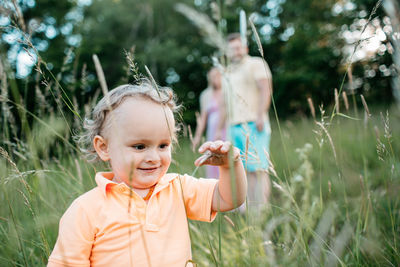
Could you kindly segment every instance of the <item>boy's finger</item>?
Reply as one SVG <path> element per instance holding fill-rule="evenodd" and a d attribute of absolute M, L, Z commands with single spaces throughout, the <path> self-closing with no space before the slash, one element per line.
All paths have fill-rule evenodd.
<path fill-rule="evenodd" d="M 200 166 L 205 164 L 207 160 L 210 156 L 210 154 L 205 154 L 196 159 L 194 163 L 196 166 Z"/>
<path fill-rule="evenodd" d="M 234 159 L 236 160 L 240 158 L 240 150 L 236 147 L 235 146 L 233 151 Z"/>
<path fill-rule="evenodd" d="M 221 147 L 220 151 L 225 153 L 228 152 L 231 145 L 232 144 L 228 141 L 224 142 L 222 147 Z"/>
<path fill-rule="evenodd" d="M 223 146 L 224 142 L 219 140 L 217 141 L 215 141 L 211 144 L 210 149 L 211 150 L 214 152 L 218 150 Z"/>
<path fill-rule="evenodd" d="M 202 153 L 208 149 L 209 149 L 209 148 L 212 143 L 213 142 L 208 141 L 206 142 L 199 147 L 198 151 L 201 153 Z"/>

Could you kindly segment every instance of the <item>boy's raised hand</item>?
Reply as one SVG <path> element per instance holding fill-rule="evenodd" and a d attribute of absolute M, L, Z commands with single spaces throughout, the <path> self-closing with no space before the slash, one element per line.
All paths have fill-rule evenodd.
<path fill-rule="evenodd" d="M 225 167 L 229 167 L 229 162 L 228 153 L 231 146 L 231 142 L 218 140 L 216 141 L 209 141 L 200 146 L 198 151 L 204 154 L 197 159 L 196 158 L 195 164 L 196 166 L 207 165 L 211 165 Z M 237 147 L 232 147 L 233 151 L 233 160 L 236 161 L 240 158 L 240 151 Z"/>

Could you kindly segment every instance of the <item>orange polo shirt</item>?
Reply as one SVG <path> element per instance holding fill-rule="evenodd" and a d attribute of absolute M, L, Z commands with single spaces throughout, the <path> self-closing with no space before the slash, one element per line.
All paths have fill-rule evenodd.
<path fill-rule="evenodd" d="M 58 238 L 48 263 L 47 267 L 62 266 L 78 267 L 85 266 L 94 266 L 98 267 L 113 266 L 183 266 L 192 258 L 187 218 L 197 220 L 211 222 L 217 214 L 211 210 L 213 194 L 217 181 L 213 179 L 197 179 L 188 175 L 168 174 L 161 178 L 147 204 L 143 199 L 123 183 L 118 184 L 111 181 L 114 173 L 97 173 L 95 178 L 98 186 L 75 200 L 62 217 L 60 221 Z"/>

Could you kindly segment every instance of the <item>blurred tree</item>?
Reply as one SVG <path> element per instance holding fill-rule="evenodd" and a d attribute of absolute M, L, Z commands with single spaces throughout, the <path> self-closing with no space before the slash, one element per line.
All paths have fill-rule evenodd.
<path fill-rule="evenodd" d="M 81 27 L 82 41 L 79 51 L 81 63 L 86 62 L 90 72 L 94 70 L 91 58 L 92 54 L 98 54 L 104 69 L 109 87 L 113 87 L 122 82 L 133 81 L 132 73 L 127 77 L 127 64 L 125 51 L 133 51 L 133 57 L 139 72 L 147 75 L 143 65 L 148 66 L 158 84 L 172 86 L 178 94 L 180 100 L 185 103 L 184 119 L 189 121 L 194 119 L 194 111 L 197 107 L 197 93 L 206 87 L 205 73 L 210 65 L 210 56 L 214 49 L 205 44 L 192 25 L 188 23 L 186 19 L 174 10 L 175 1 L 171 0 L 161 1 L 122 0 L 113 2 L 103 1 L 95 1 L 85 9 L 84 20 Z M 93 83 L 93 87 L 88 91 L 94 91 L 97 84 Z M 185 1 L 190 5 L 193 1 Z"/>
<path fill-rule="evenodd" d="M 148 66 L 158 83 L 173 87 L 186 108 L 183 114 L 186 122 L 195 123 L 194 111 L 198 108 L 198 95 L 206 86 L 206 72 L 212 66 L 211 57 L 217 49 L 206 42 L 199 29 L 175 9 L 176 0 L 156 1 L 125 0 L 107 1 L 98 0 L 88 1 L 78 0 L 72 1 L 18 0 L 26 26 L 26 32 L 31 33 L 32 42 L 57 78 L 69 97 L 74 97 L 81 108 L 99 88 L 91 55 L 97 54 L 103 66 L 109 88 L 124 82 L 133 82 L 133 76 L 127 63 L 125 51 L 132 51 L 139 72 L 144 73 L 144 65 Z M 239 12 L 242 8 L 248 15 L 252 15 L 262 41 L 265 57 L 271 68 L 274 80 L 274 95 L 280 116 L 308 112 L 306 97 L 311 96 L 316 104 L 333 102 L 333 90 L 340 87 L 349 53 L 341 48 L 352 45 L 344 35 L 360 31 L 377 1 L 372 0 L 301 0 L 295 1 L 273 0 L 234 0 L 224 1 L 202 0 L 184 0 L 180 1 L 209 16 L 223 35 L 239 30 Z M 390 102 L 392 98 L 389 82 L 391 60 L 387 49 L 357 61 L 352 67 L 356 90 L 370 96 L 369 102 Z M 27 47 L 16 42 L 15 27 L 3 28 L 0 44 L 10 59 Z M 18 25 L 22 28 L 12 0 L 8 1 L 4 9 L 8 11 L 8 23 L 2 18 L 0 22 L 2 26 Z M 248 30 L 250 54 L 260 55 L 252 32 Z M 21 91 L 36 92 L 30 89 L 38 83 L 32 74 L 26 85 L 19 87 Z M 378 9 L 376 15 L 376 30 L 384 20 L 382 10 Z M 24 84 L 21 79 L 23 75 L 17 77 L 17 83 Z M 10 60 L 12 69 L 19 67 Z M 347 90 L 351 85 L 345 84 Z"/>
<path fill-rule="evenodd" d="M 349 57 L 352 57 L 353 65 L 353 75 L 357 83 L 350 84 L 346 82 L 343 87 L 344 90 L 354 89 L 349 93 L 362 93 L 370 97 L 368 101 L 378 103 L 389 103 L 392 99 L 389 82 L 389 78 L 378 70 L 379 66 L 383 64 L 391 65 L 389 53 L 382 53 L 375 51 L 370 55 L 355 60 L 352 54 L 355 44 L 359 41 L 362 28 L 366 23 L 369 15 L 378 1 L 360 0 L 353 1 L 315 0 L 299 0 L 294 3 L 293 1 L 268 0 L 259 10 L 255 22 L 258 26 L 264 43 L 265 56 L 272 70 L 274 77 L 274 94 L 279 114 L 284 116 L 290 114 L 307 112 L 306 98 L 311 97 L 317 105 L 322 104 L 327 105 L 334 102 L 334 88 L 340 88 L 349 62 Z M 378 7 L 374 16 L 375 20 L 382 21 L 383 16 L 381 11 Z M 361 43 L 357 50 L 364 50 L 368 44 L 368 40 Z M 368 75 L 370 68 L 376 68 L 377 75 L 372 76 Z M 345 36 L 351 32 L 357 39 L 350 40 Z M 344 50 L 346 44 L 350 50 Z M 351 46 L 348 42 L 354 42 Z"/>
<path fill-rule="evenodd" d="M 48 68 L 56 73 L 60 72 L 68 45 L 68 39 L 72 30 L 75 18 L 68 15 L 77 7 L 77 3 L 73 1 L 64 1 L 30 0 L 22 1 L 12 0 L 1 1 L 0 10 L 0 28 L 1 32 L 0 43 L 0 57 L 7 79 L 4 85 L 10 85 L 2 87 L 1 94 L 15 102 L 22 105 L 23 108 L 4 108 L 8 105 L 3 102 L 4 112 L 13 117 L 15 116 L 18 124 L 12 123 L 15 128 L 27 126 L 27 122 L 31 122 L 32 117 L 26 115 L 25 109 L 33 112 L 37 109 L 36 93 L 40 91 L 39 85 L 43 78 L 31 71 L 40 58 L 49 63 Z M 2 133 L 7 134 L 11 124 L 7 124 L 7 118 L 4 118 L 2 124 L 4 127 Z M 54 109 L 56 100 L 48 96 L 47 100 L 50 108 Z M 24 134 L 28 134 L 28 131 L 19 131 L 20 137 Z M 48 90 L 46 96 L 51 95 Z"/>

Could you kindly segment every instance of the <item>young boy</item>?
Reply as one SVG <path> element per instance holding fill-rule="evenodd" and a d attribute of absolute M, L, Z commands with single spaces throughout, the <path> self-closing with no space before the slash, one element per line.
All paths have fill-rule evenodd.
<path fill-rule="evenodd" d="M 235 208 L 244 202 L 247 188 L 245 171 L 239 156 L 239 149 L 233 148 L 233 160 L 229 161 L 228 154 L 231 144 L 223 141 L 205 142 L 198 151 L 205 154 L 194 162 L 198 165 L 207 164 L 219 166 L 220 174 L 219 180 L 209 179 L 197 179 L 187 175 L 167 173 L 171 160 L 171 150 L 176 131 L 174 113 L 177 109 L 172 90 L 168 88 L 156 89 L 148 80 L 144 80 L 138 85 L 122 85 L 109 92 L 94 108 L 92 120 L 86 120 L 85 126 L 86 132 L 80 139 L 85 151 L 97 158 L 109 162 L 112 172 L 100 172 L 96 174 L 97 187 L 77 198 L 71 205 L 60 220 L 59 235 L 47 266 L 189 266 L 192 258 L 187 218 L 195 220 L 212 221 L 215 217 L 217 211 L 227 211 Z M 231 179 L 235 179 L 235 187 L 236 196 L 232 196 Z M 230 177 L 230 168 L 233 168 L 235 176 Z M 230 167 L 229 162 L 234 162 Z"/>

